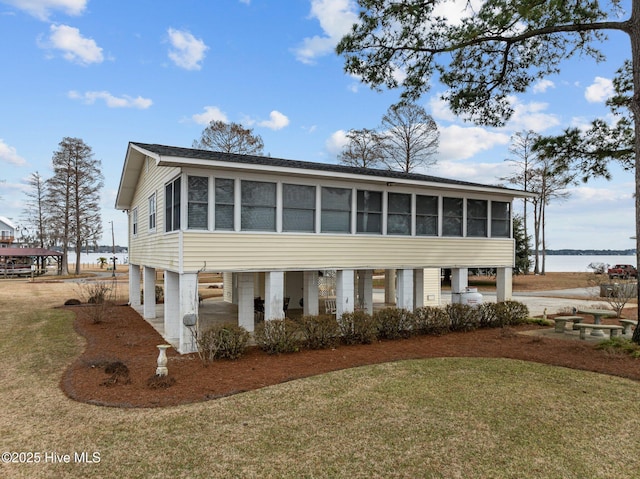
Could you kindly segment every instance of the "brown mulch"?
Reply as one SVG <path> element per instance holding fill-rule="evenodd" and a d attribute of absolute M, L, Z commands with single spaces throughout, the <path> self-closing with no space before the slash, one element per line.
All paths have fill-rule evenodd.
<path fill-rule="evenodd" d="M 424 336 L 392 341 L 381 341 L 370 345 L 342 346 L 328 350 L 303 350 L 293 354 L 269 355 L 256 348 L 250 348 L 241 359 L 233 361 L 218 361 L 205 365 L 196 354 L 180 355 L 172 348 L 167 353 L 170 384 L 147 384 L 155 375 L 158 352 L 157 345 L 165 343 L 163 338 L 129 306 L 115 306 L 109 318 L 99 324 L 94 324 L 90 316 L 90 305 L 68 308 L 76 313 L 75 330 L 87 340 L 85 351 L 65 372 L 60 385 L 69 398 L 88 403 L 118 407 L 159 407 L 204 401 L 327 372 L 371 364 L 408 359 L 443 357 L 494 357 L 518 359 L 614 375 L 640 381 L 640 361 L 627 355 L 613 354 L 596 349 L 594 343 L 517 334 L 522 331 L 541 327 L 531 325 L 502 329 L 485 329 L 467 333 L 453 333 L 438 337 Z"/>

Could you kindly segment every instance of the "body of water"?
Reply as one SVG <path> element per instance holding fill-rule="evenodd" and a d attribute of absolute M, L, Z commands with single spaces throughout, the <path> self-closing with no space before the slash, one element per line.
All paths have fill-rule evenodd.
<path fill-rule="evenodd" d="M 547 255 L 545 263 L 546 267 L 545 272 L 594 272 L 588 266 L 593 263 L 603 263 L 610 266 L 617 264 L 627 264 L 636 265 L 636 256 L 608 255 Z M 533 266 L 533 257 L 532 259 L 532 268 Z"/>

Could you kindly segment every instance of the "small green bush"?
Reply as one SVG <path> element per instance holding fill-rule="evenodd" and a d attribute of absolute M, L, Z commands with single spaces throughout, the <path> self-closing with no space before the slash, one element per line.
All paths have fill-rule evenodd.
<path fill-rule="evenodd" d="M 280 319 L 266 320 L 257 327 L 255 333 L 255 339 L 256 343 L 261 349 L 270 354 L 275 354 L 295 352 L 299 350 L 298 325 L 293 320 L 286 319 Z"/>
<path fill-rule="evenodd" d="M 494 309 L 495 307 L 497 325 L 501 327 L 506 326 L 512 326 L 524 323 L 529 316 L 529 311 L 527 306 L 520 302 L 508 300 L 510 301 L 499 302 L 495 304 Z"/>
<path fill-rule="evenodd" d="M 339 330 L 338 323 L 335 317 L 331 315 L 309 315 L 303 316 L 297 320 L 299 330 L 303 338 L 304 346 L 310 349 L 325 349 L 333 347 L 339 342 Z"/>
<path fill-rule="evenodd" d="M 633 358 L 640 359 L 640 346 L 627 338 L 613 338 L 599 343 L 597 347 L 599 349 L 604 350 L 610 354 L 624 354 L 632 356 Z"/>
<path fill-rule="evenodd" d="M 441 307 L 425 306 L 414 310 L 412 317 L 412 329 L 414 334 L 437 335 L 441 335 L 446 334 L 449 330 L 449 318 L 446 312 Z"/>
<path fill-rule="evenodd" d="M 449 327 L 450 331 L 470 331 L 478 327 L 480 320 L 480 314 L 477 308 L 475 308 L 467 304 L 452 303 L 445 306 L 445 311 L 449 319 Z"/>
<path fill-rule="evenodd" d="M 342 314 L 338 322 L 340 332 L 342 340 L 345 344 L 369 344 L 376 340 L 378 331 L 377 324 L 373 317 L 364 311 L 355 311 Z"/>
<path fill-rule="evenodd" d="M 412 333 L 412 321 L 411 314 L 408 310 L 399 308 L 384 308 L 374 313 L 374 318 L 377 328 L 378 337 L 382 339 L 389 339 L 408 338 Z"/>
<path fill-rule="evenodd" d="M 250 335 L 244 327 L 233 324 L 224 324 L 215 326 L 199 334 L 197 339 L 198 349 L 203 360 L 208 361 L 212 361 L 216 359 L 237 359 L 245 352 Z"/>

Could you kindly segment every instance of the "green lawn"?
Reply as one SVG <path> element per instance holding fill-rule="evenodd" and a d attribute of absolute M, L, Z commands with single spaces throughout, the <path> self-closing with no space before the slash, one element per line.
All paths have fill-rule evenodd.
<path fill-rule="evenodd" d="M 155 478 L 271 477 L 544 478 L 604 478 L 637 477 L 640 470 L 640 416 L 635 414 L 640 396 L 640 383 L 598 374 L 509 360 L 479 359 L 436 359 L 398 362 L 332 373 L 204 403 L 161 409 L 132 410 L 98 407 L 71 401 L 61 392 L 58 383 L 65 367 L 85 345 L 74 333 L 71 314 L 58 310 L 24 306 L 5 294 L 0 283 L 0 423 L 1 451 L 40 452 L 40 464 L 0 464 L 0 478 L 74 477 Z M 99 464 L 72 463 L 74 453 L 99 452 Z M 71 454 L 71 464 L 45 463 L 44 453 Z M 50 303 L 37 301 L 44 308 Z"/>

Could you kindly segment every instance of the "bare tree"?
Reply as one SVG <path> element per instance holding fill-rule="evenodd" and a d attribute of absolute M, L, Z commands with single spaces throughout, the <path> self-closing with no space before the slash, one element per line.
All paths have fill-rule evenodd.
<path fill-rule="evenodd" d="M 100 191 L 103 186 L 103 178 L 100 161 L 94 158 L 91 148 L 80 139 L 65 137 L 59 144 L 59 149 L 55 151 L 52 160 L 54 175 L 47 182 L 47 211 L 53 234 L 62 247 L 62 274 L 68 274 L 68 246 L 73 245 L 76 251 L 76 262 L 75 273 L 80 274 L 80 258 L 82 247 L 85 243 L 95 242 L 102 232 L 101 218 L 99 205 Z"/>
<path fill-rule="evenodd" d="M 402 171 L 408 173 L 413 171 L 420 167 L 426 167 L 434 165 L 437 161 L 435 156 L 439 145 L 439 134 L 437 126 L 432 117 L 428 115 L 423 107 L 412 103 L 402 103 L 390 106 L 382 119 L 381 129 L 383 130 L 385 149 L 385 163 L 389 169 Z"/>
<path fill-rule="evenodd" d="M 374 130 L 366 129 L 352 129 L 346 135 L 348 142 L 338 156 L 338 158 L 342 164 L 355 167 L 372 168 L 379 166 L 385 158 L 385 154 L 383 141 L 384 136 Z"/>
<path fill-rule="evenodd" d="M 203 131 L 200 139 L 193 142 L 192 146 L 195 148 L 222 152 L 227 153 L 233 153 L 249 155 L 262 155 L 264 147 L 263 141 L 260 135 L 254 135 L 252 129 L 248 129 L 237 123 L 226 123 L 222 121 L 211 121 Z"/>
<path fill-rule="evenodd" d="M 46 223 L 45 208 L 46 182 L 37 171 L 32 173 L 27 182 L 30 189 L 25 193 L 28 198 L 25 202 L 25 207 L 23 211 L 24 223 L 28 225 L 33 233 L 31 236 L 31 243 L 43 249 L 46 243 Z"/>

